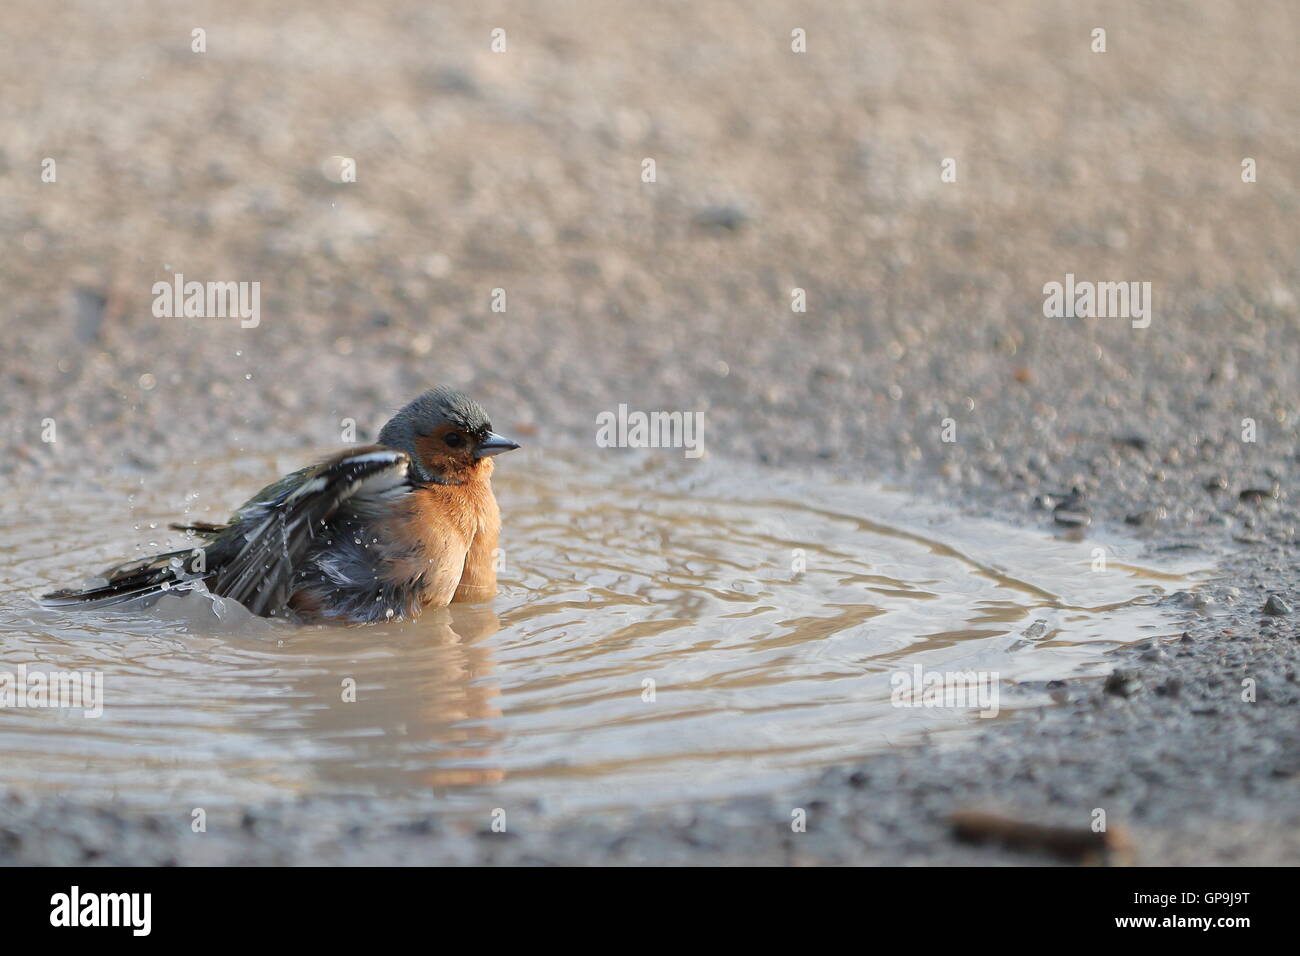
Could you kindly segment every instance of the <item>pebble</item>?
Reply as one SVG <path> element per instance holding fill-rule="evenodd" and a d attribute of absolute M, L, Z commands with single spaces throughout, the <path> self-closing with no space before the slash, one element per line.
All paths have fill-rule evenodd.
<path fill-rule="evenodd" d="M 1277 499 L 1280 495 L 1280 489 L 1276 485 L 1269 489 L 1252 488 L 1241 491 L 1239 495 L 1239 500 L 1245 503 L 1257 505 L 1263 504 L 1266 500 Z"/>
<path fill-rule="evenodd" d="M 693 221 L 696 225 L 704 228 L 731 231 L 737 231 L 750 220 L 749 214 L 738 206 L 731 205 L 709 206 L 694 215 Z"/>
<path fill-rule="evenodd" d="M 1167 510 L 1162 506 L 1126 515 L 1124 523 L 1134 526 L 1149 527 L 1167 518 Z"/>
<path fill-rule="evenodd" d="M 1070 527 L 1086 527 L 1091 524 L 1092 516 L 1087 509 L 1066 507 L 1066 505 L 1059 505 L 1053 511 L 1053 520 L 1060 525 Z"/>
<path fill-rule="evenodd" d="M 1277 595 L 1270 595 L 1262 609 L 1264 614 L 1272 616 L 1285 616 L 1292 613 L 1292 608 L 1286 601 Z"/>
<path fill-rule="evenodd" d="M 1124 670 L 1116 669 L 1105 679 L 1104 690 L 1110 694 L 1127 698 L 1131 695 L 1134 682 L 1130 674 Z"/>

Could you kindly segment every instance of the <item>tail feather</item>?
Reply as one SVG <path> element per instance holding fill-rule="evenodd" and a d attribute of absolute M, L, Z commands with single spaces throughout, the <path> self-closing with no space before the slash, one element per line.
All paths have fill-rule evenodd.
<path fill-rule="evenodd" d="M 79 607 L 84 608 L 106 607 L 168 591 L 188 590 L 193 582 L 206 576 L 187 573 L 180 559 L 191 554 L 192 550 L 187 549 L 133 560 L 108 569 L 104 575 L 108 580 L 106 584 L 84 590 L 62 589 L 43 595 L 41 601 L 43 606 L 53 608 Z"/>
<path fill-rule="evenodd" d="M 111 583 L 119 579 L 138 574 L 144 571 L 162 569 L 171 566 L 173 559 L 182 561 L 193 553 L 193 549 L 183 549 L 175 551 L 157 554 L 129 560 L 110 567 L 99 573 Z"/>
<path fill-rule="evenodd" d="M 173 530 L 185 532 L 193 532 L 197 535 L 207 537 L 214 537 L 219 535 L 231 526 L 227 524 L 222 524 L 196 521 L 187 524 L 181 523 L 171 523 L 167 526 Z"/>
<path fill-rule="evenodd" d="M 192 588 L 192 580 L 175 583 L 170 581 L 148 582 L 130 586 L 123 584 L 111 584 L 98 588 L 81 591 L 66 589 L 42 595 L 41 605 L 48 608 L 103 608 L 166 592 L 181 593 Z"/>

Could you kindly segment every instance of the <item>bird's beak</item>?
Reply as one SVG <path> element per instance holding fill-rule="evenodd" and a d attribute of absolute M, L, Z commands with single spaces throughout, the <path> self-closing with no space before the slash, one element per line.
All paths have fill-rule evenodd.
<path fill-rule="evenodd" d="M 475 452 L 475 457 L 480 458 L 490 457 L 505 452 L 519 448 L 519 444 L 495 433 L 489 432 L 488 436 L 479 443 Z"/>

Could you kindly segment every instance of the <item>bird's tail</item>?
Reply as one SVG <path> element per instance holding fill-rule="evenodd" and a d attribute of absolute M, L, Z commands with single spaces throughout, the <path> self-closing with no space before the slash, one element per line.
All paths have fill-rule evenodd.
<path fill-rule="evenodd" d="M 99 608 L 111 606 L 169 591 L 184 592 L 209 575 L 195 569 L 186 559 L 195 557 L 193 549 L 183 549 L 121 564 L 104 572 L 107 583 L 87 590 L 63 589 L 43 595 L 41 601 L 43 606 L 53 608 Z"/>

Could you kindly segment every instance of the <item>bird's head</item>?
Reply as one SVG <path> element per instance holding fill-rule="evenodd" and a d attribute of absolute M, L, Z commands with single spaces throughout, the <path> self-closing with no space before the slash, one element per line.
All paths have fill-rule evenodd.
<path fill-rule="evenodd" d="M 492 456 L 520 447 L 517 443 L 494 433 L 484 409 L 464 393 L 446 386 L 439 386 L 424 393 L 402 409 L 384 426 L 379 435 L 380 444 L 406 452 L 411 457 L 411 473 L 420 481 L 444 484 L 460 484 L 477 477 L 485 477 L 492 472 Z"/>

